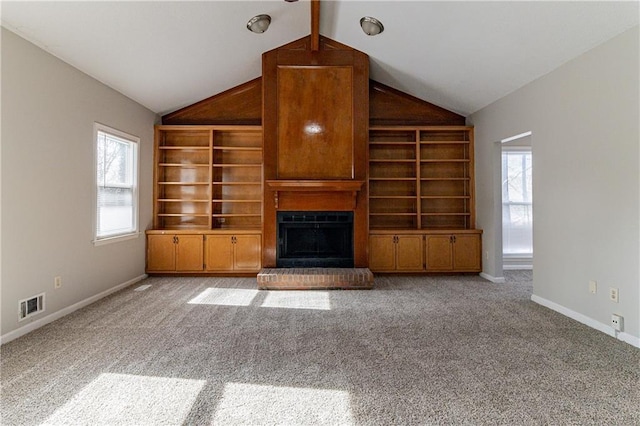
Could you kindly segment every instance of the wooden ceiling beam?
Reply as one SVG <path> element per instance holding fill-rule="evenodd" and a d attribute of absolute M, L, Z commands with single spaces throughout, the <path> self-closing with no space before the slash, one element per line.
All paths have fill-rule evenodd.
<path fill-rule="evenodd" d="M 311 51 L 318 51 L 320 46 L 320 36 L 319 32 L 320 14 L 320 0 L 311 0 Z"/>

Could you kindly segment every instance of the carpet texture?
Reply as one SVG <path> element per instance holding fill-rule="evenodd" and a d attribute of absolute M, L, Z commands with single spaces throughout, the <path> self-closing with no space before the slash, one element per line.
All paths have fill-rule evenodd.
<path fill-rule="evenodd" d="M 75 424 L 80 425 L 285 424 L 300 425 L 481 424 L 530 425 L 547 424 L 640 425 L 640 350 L 531 302 L 531 273 L 507 270 L 505 284 L 494 284 L 477 277 L 376 276 L 374 291 L 257 291 L 255 278 L 150 278 L 1 347 L 2 425 Z"/>

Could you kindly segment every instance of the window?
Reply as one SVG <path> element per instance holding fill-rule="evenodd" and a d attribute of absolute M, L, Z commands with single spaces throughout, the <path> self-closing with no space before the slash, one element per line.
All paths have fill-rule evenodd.
<path fill-rule="evenodd" d="M 139 138 L 138 138 L 97 123 L 94 125 L 96 173 L 96 190 L 95 243 L 138 235 L 138 152 Z"/>
<path fill-rule="evenodd" d="M 503 147 L 502 156 L 502 182 L 503 252 L 505 256 L 529 257 L 533 255 L 532 221 L 532 157 L 530 148 Z"/>

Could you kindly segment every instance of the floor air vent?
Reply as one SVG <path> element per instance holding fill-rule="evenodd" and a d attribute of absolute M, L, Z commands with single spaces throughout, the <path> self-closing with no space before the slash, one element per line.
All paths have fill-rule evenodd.
<path fill-rule="evenodd" d="M 44 301 L 45 297 L 45 293 L 26 299 L 19 301 L 19 321 L 20 321 L 44 311 L 45 309 Z"/>

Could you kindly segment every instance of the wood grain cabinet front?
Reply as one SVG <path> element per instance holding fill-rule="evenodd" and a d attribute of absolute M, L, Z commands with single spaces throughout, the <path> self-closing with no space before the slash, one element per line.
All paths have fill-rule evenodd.
<path fill-rule="evenodd" d="M 205 270 L 211 272 L 256 272 L 260 270 L 261 266 L 261 234 L 209 234 L 206 236 L 205 251 Z"/>
<path fill-rule="evenodd" d="M 430 272 L 481 272 L 481 234 L 479 233 L 431 234 L 425 234 L 426 271 Z"/>
<path fill-rule="evenodd" d="M 203 271 L 203 235 L 175 234 L 154 234 L 147 236 L 147 272 L 199 272 Z"/>
<path fill-rule="evenodd" d="M 424 270 L 424 260 L 423 237 L 418 234 L 414 235 L 410 234 L 406 235 L 395 234 L 393 235 L 371 235 L 369 240 L 370 248 L 369 266 L 372 271 L 377 272 L 419 272 Z"/>

